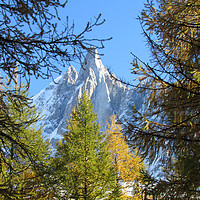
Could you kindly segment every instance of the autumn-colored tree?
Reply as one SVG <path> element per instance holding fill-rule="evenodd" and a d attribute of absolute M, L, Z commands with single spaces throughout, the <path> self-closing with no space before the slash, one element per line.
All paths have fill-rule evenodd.
<path fill-rule="evenodd" d="M 138 87 L 146 91 L 146 108 L 143 113 L 134 109 L 134 115 L 132 121 L 127 128 L 127 133 L 129 136 L 129 142 L 137 146 L 140 151 L 152 162 L 158 158 L 162 158 L 165 169 L 167 175 L 165 180 L 159 182 L 160 193 L 167 199 L 172 197 L 175 199 L 184 198 L 198 198 L 200 182 L 199 174 L 200 164 L 199 162 L 200 156 L 199 152 L 200 148 L 200 136 L 199 132 L 200 126 L 200 115 L 199 111 L 200 107 L 200 87 L 199 70 L 200 40 L 199 36 L 200 18 L 200 2 L 197 0 L 188 0 L 184 1 L 174 0 L 160 0 L 152 1 L 148 0 L 144 10 L 141 13 L 139 19 L 152 54 L 152 62 L 148 65 L 134 55 L 135 59 L 133 65 L 133 73 L 139 75 L 139 83 Z M 173 169 L 172 173 L 169 172 Z"/>
<path fill-rule="evenodd" d="M 130 196 L 127 196 L 126 191 L 131 188 L 133 188 L 133 198 L 136 200 L 143 199 L 142 190 L 143 190 L 142 185 L 142 181 L 143 179 L 141 171 L 145 170 L 144 169 L 144 164 L 140 157 L 138 156 L 136 151 L 131 151 L 131 150 L 126 142 L 122 132 L 121 124 L 116 123 L 117 119 L 115 115 L 113 114 L 110 118 L 106 128 L 107 137 L 106 138 L 108 142 L 109 151 L 111 152 L 112 162 L 118 173 L 118 182 L 120 182 L 122 186 L 123 194 L 120 198 L 125 199 L 130 198 Z"/>

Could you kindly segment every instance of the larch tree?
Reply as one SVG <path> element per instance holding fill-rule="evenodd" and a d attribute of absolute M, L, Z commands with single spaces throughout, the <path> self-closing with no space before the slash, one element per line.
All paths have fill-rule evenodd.
<path fill-rule="evenodd" d="M 113 114 L 107 123 L 106 130 L 106 134 L 107 134 L 106 138 L 108 142 L 108 146 L 110 153 L 111 151 L 111 156 L 113 164 L 118 174 L 117 178 L 118 182 L 120 182 L 122 186 L 123 193 L 121 197 L 122 199 L 133 198 L 136 200 L 143 199 L 143 192 L 142 194 L 143 188 L 142 189 L 143 181 L 143 177 L 142 172 L 145 169 L 144 164 L 140 157 L 137 154 L 136 149 L 135 151 L 131 151 L 123 135 L 121 126 L 122 125 L 117 123 L 117 119 L 115 115 Z M 133 192 L 132 197 L 128 196 L 127 197 L 126 191 L 131 188 L 132 188 Z"/>
<path fill-rule="evenodd" d="M 120 193 L 118 184 L 116 180 L 116 173 L 111 161 L 110 154 L 108 150 L 107 144 L 105 140 L 105 136 L 100 130 L 100 126 L 97 122 L 97 116 L 93 110 L 93 106 L 89 97 L 86 93 L 86 91 L 84 91 L 81 98 L 80 97 L 79 102 L 73 111 L 67 124 L 67 131 L 63 134 L 63 138 L 58 145 L 57 150 L 55 161 L 58 171 L 56 172 L 57 180 L 60 180 L 60 188 L 62 192 L 61 197 L 71 199 L 83 199 L 87 200 L 98 199 L 119 199 Z"/>
<path fill-rule="evenodd" d="M 0 109 L 0 119 L 6 116 L 12 122 L 11 124 L 7 123 L 4 127 L 1 123 L 0 126 L 0 130 L 4 132 L 0 136 L 0 198 L 4 200 L 9 199 L 42 199 L 48 195 L 48 190 L 44 187 L 45 181 L 45 168 L 47 167 L 50 154 L 50 150 L 48 142 L 44 141 L 42 134 L 42 127 L 37 127 L 36 124 L 40 119 L 36 111 L 36 109 L 31 103 L 26 101 L 24 102 L 20 101 L 16 98 L 8 98 L 8 96 L 4 96 L 4 101 L 6 108 L 6 112 L 4 109 Z M 26 99 L 28 95 L 27 87 L 22 85 L 20 86 L 16 83 L 10 82 L 12 83 L 6 84 L 5 82 L 3 90 L 6 91 L 13 91 L 13 96 L 17 96 L 20 95 Z M 17 129 L 14 125 L 18 124 Z"/>
<path fill-rule="evenodd" d="M 199 77 L 200 41 L 199 35 L 200 31 L 200 2 L 197 0 L 157 0 L 155 1 L 147 1 L 139 19 L 152 54 L 152 59 L 150 64 L 145 63 L 136 56 L 133 63 L 133 73 L 139 75 L 139 82 L 138 87 L 142 91 L 146 91 L 146 110 L 142 113 L 134 109 L 134 114 L 132 122 L 127 128 L 127 132 L 130 144 L 136 144 L 140 151 L 153 162 L 158 158 L 162 158 L 167 174 L 166 179 L 158 183 L 159 187 L 154 189 L 160 191 L 162 197 L 166 199 L 174 198 L 172 199 L 187 198 L 199 198 L 200 176 L 199 178 L 200 161 L 200 136 L 199 132 L 200 128 L 199 112 L 200 106 L 200 81 Z M 169 172 L 173 169 L 172 173 Z"/>

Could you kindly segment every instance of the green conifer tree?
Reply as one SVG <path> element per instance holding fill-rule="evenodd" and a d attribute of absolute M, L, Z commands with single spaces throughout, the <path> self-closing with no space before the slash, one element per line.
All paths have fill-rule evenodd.
<path fill-rule="evenodd" d="M 100 130 L 100 126 L 97 122 L 97 115 L 93 111 L 93 106 L 89 97 L 86 93 L 86 91 L 84 91 L 80 99 L 78 104 L 73 111 L 67 124 L 67 131 L 63 135 L 63 140 L 59 144 L 57 148 L 58 152 L 56 156 L 56 162 L 59 162 L 60 167 L 59 176 L 61 183 L 62 197 L 70 199 L 85 199 L 85 200 L 106 198 L 113 199 L 117 199 L 120 195 L 119 186 L 116 180 L 116 173 L 112 165 L 110 155 L 104 134 Z"/>
<path fill-rule="evenodd" d="M 6 116 L 10 119 L 11 124 L 7 123 L 6 127 L 1 124 L 0 129 L 3 134 L 0 135 L 0 199 L 41 199 L 47 195 L 42 185 L 42 180 L 44 180 L 44 177 L 42 177 L 43 171 L 48 162 L 48 157 L 50 153 L 48 143 L 44 141 L 41 127 L 37 128 L 35 124 L 39 119 L 38 114 L 36 114 L 36 108 L 31 104 L 30 99 L 28 102 L 28 89 L 24 86 L 20 86 L 16 83 L 8 84 L 8 86 L 5 82 L 3 90 L 8 91 L 13 91 L 12 97 L 21 95 L 27 101 L 18 101 L 14 98 L 8 98 L 11 96 L 4 96 L 4 101 L 8 112 L 5 114 L 3 108 L 0 112 L 1 117 Z M 5 135 L 10 137 L 4 137 L 4 133 Z"/>

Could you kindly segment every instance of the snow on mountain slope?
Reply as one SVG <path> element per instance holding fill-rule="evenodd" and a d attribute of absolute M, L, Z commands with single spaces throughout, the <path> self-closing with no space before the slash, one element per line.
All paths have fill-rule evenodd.
<path fill-rule="evenodd" d="M 94 110 L 98 115 L 98 119 L 100 123 L 103 130 L 110 115 L 114 113 L 118 115 L 120 119 L 125 117 L 127 118 L 131 116 L 131 109 L 134 103 L 138 109 L 142 104 L 142 96 L 135 91 L 128 88 L 112 78 L 111 77 L 106 67 L 102 63 L 96 49 L 94 47 L 93 51 L 87 54 L 85 60 L 84 64 L 79 73 L 76 70 L 73 66 L 70 66 L 67 71 L 63 76 L 58 77 L 55 81 L 57 83 L 52 83 L 35 96 L 34 95 L 33 101 L 37 108 L 42 111 L 44 127 L 43 131 L 47 139 L 50 139 L 54 147 L 56 141 L 61 137 L 61 133 L 65 131 L 66 123 L 66 119 L 68 119 L 72 110 L 77 103 L 82 91 L 86 88 L 89 94 L 94 105 Z"/>

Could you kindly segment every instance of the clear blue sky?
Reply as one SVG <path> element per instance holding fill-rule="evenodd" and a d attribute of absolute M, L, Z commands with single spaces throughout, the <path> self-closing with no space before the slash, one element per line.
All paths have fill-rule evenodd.
<path fill-rule="evenodd" d="M 125 79 L 129 81 L 133 80 L 133 75 L 131 75 L 131 63 L 133 58 L 130 52 L 132 52 L 147 62 L 149 59 L 149 52 L 147 47 L 145 43 L 145 38 L 143 37 L 141 28 L 138 20 L 136 19 L 142 9 L 146 0 L 100 0 L 102 1 L 94 0 L 69 0 L 65 8 L 60 11 L 59 15 L 65 20 L 65 16 L 69 16 L 69 21 L 73 22 L 74 20 L 75 26 L 75 31 L 79 32 L 79 31 L 84 29 L 88 21 L 90 21 L 101 13 L 102 15 L 102 19 L 106 20 L 104 24 L 93 29 L 92 33 L 89 33 L 88 37 L 93 38 L 106 38 L 113 37 L 113 39 L 104 43 L 105 47 L 99 52 L 105 55 L 100 57 L 104 65 L 109 67 L 117 76 Z M 39 79 L 35 81 L 33 77 L 31 81 L 30 94 L 33 95 L 39 93 L 41 89 L 45 88 L 52 80 L 45 80 Z M 81 66 L 74 65 L 78 72 Z M 68 68 L 62 68 L 63 74 Z M 61 20 L 59 23 L 61 24 L 65 22 Z M 55 75 L 55 79 L 56 77 L 59 75 Z"/>

